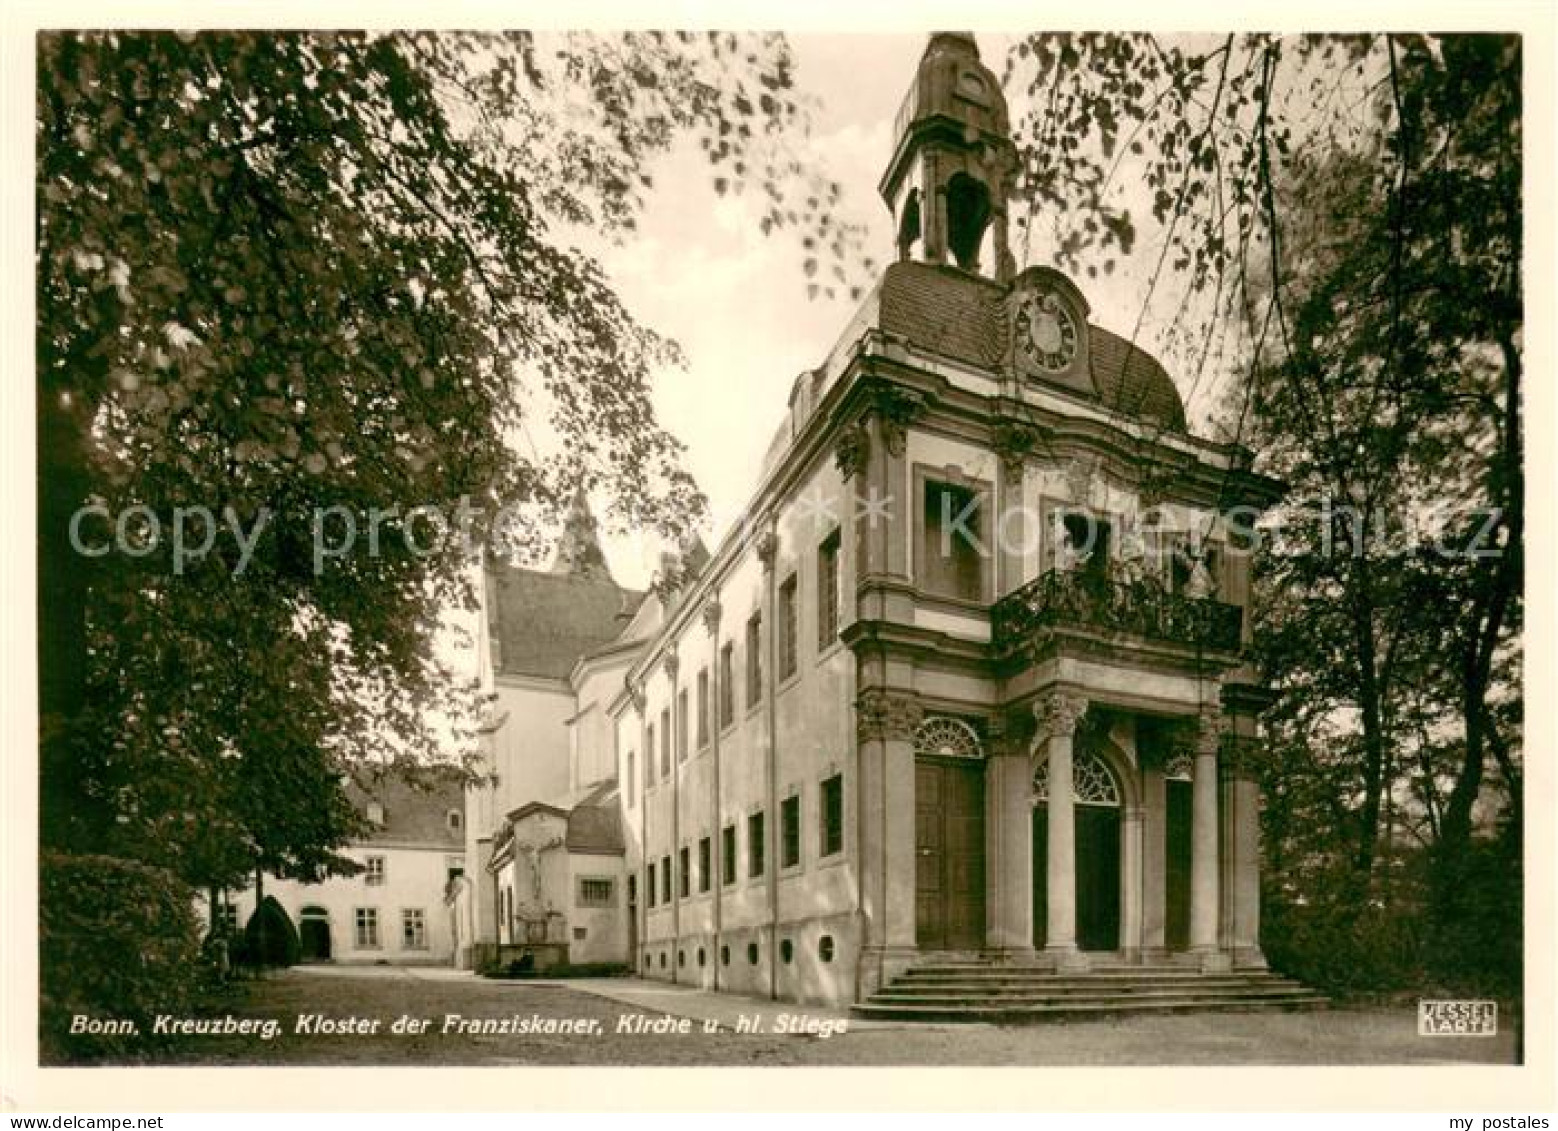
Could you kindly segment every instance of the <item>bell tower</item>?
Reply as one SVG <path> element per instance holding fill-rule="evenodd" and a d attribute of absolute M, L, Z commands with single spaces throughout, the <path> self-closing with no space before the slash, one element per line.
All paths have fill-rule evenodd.
<path fill-rule="evenodd" d="M 982 63 L 973 35 L 960 32 L 940 32 L 932 34 L 895 123 L 895 151 L 878 187 L 894 216 L 898 258 L 945 263 L 1007 283 L 1015 272 L 1009 245 L 1007 205 L 1012 193 L 1017 164 L 1005 99 L 995 75 Z"/>

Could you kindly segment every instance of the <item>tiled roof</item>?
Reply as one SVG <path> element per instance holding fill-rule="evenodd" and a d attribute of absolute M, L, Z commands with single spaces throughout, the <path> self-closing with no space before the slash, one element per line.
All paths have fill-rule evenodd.
<path fill-rule="evenodd" d="M 625 850 L 622 832 L 619 794 L 614 780 L 608 780 L 595 789 L 570 812 L 565 839 L 567 850 L 573 852 L 619 854 Z"/>
<path fill-rule="evenodd" d="M 386 772 L 381 776 L 364 774 L 361 779 L 347 782 L 346 793 L 360 812 L 367 813 L 371 803 L 376 802 L 383 807 L 383 823 L 365 839 L 366 843 L 384 842 L 411 843 L 458 849 L 464 846 L 464 828 L 450 826 L 448 816 L 452 810 L 464 815 L 464 797 L 461 782 L 451 773 L 428 772 L 426 785 L 415 784 L 400 773 Z"/>
<path fill-rule="evenodd" d="M 643 593 L 621 588 L 605 572 L 555 573 L 516 568 L 503 564 L 488 572 L 490 628 L 498 645 L 495 668 L 501 673 L 556 678 L 566 677 L 578 659 L 617 638 L 643 599 Z"/>
<path fill-rule="evenodd" d="M 952 267 L 902 260 L 890 266 L 884 274 L 879 293 L 879 325 L 883 330 L 900 335 L 924 350 L 986 369 L 999 369 L 1007 353 L 1007 322 L 1003 306 L 1010 288 Z M 1105 407 L 1131 417 L 1151 420 L 1180 433 L 1186 428 L 1183 404 L 1172 381 L 1157 360 L 1111 332 L 1089 324 L 1090 366 L 1093 382 Z"/>

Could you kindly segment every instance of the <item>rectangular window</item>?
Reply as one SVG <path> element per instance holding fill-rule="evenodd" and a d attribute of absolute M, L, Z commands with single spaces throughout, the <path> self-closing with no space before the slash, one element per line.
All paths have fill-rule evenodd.
<path fill-rule="evenodd" d="M 423 950 L 428 949 L 425 913 L 423 909 L 402 909 L 402 950 Z"/>
<path fill-rule="evenodd" d="M 656 882 L 656 866 L 654 862 L 649 862 L 647 866 L 646 886 L 647 906 L 653 908 L 656 904 L 657 889 Z"/>
<path fill-rule="evenodd" d="M 684 762 L 688 755 L 689 742 L 688 737 L 689 714 L 688 707 L 688 692 L 684 689 L 678 693 L 677 704 L 676 733 L 677 762 Z"/>
<path fill-rule="evenodd" d="M 1063 513 L 1061 527 L 1069 544 L 1069 555 L 1075 563 L 1070 567 L 1080 571 L 1083 577 L 1096 583 L 1103 583 L 1107 578 L 1111 554 L 1110 550 L 1111 530 L 1110 524 L 1083 510 Z"/>
<path fill-rule="evenodd" d="M 368 885 L 373 886 L 381 885 L 385 882 L 386 874 L 386 865 L 384 856 L 367 856 L 365 860 L 364 882 Z"/>
<path fill-rule="evenodd" d="M 843 792 L 841 775 L 834 775 L 821 783 L 820 796 L 820 856 L 825 857 L 841 852 L 843 845 Z"/>
<path fill-rule="evenodd" d="M 988 543 L 983 526 L 985 517 L 981 499 L 975 491 L 965 486 L 926 481 L 923 500 L 920 586 L 928 592 L 971 601 L 983 601 L 984 555 Z"/>
<path fill-rule="evenodd" d="M 239 928 L 239 913 L 237 905 L 230 902 L 217 904 L 214 925 L 220 933 L 229 935 L 236 934 Z"/>
<path fill-rule="evenodd" d="M 720 658 L 718 695 L 720 704 L 720 724 L 722 728 L 732 725 L 734 718 L 734 646 L 732 642 L 727 642 L 721 647 Z"/>
<path fill-rule="evenodd" d="M 679 866 L 678 889 L 680 898 L 687 898 L 690 894 L 691 887 L 690 880 L 690 849 L 684 845 L 679 850 Z"/>
<path fill-rule="evenodd" d="M 646 784 L 652 784 L 656 781 L 655 768 L 655 728 L 652 722 L 646 726 L 645 743 L 646 756 L 645 761 L 645 767 Z"/>
<path fill-rule="evenodd" d="M 637 907 L 637 875 L 627 875 L 627 896 L 630 907 Z"/>
<path fill-rule="evenodd" d="M 669 777 L 671 772 L 671 729 L 669 708 L 661 710 L 660 719 L 660 771 L 662 779 Z"/>
<path fill-rule="evenodd" d="M 781 802 L 781 868 L 787 868 L 800 864 L 800 796 L 793 795 Z"/>
<path fill-rule="evenodd" d="M 709 670 L 703 667 L 698 673 L 696 683 L 697 743 L 699 749 L 706 747 L 710 739 L 709 716 Z"/>
<path fill-rule="evenodd" d="M 464 873 L 464 858 L 460 856 L 451 856 L 446 858 L 446 883 L 452 882 L 456 879 L 462 877 Z"/>
<path fill-rule="evenodd" d="M 762 694 L 761 629 L 761 613 L 754 613 L 747 623 L 746 630 L 746 648 L 747 706 L 751 707 L 759 702 Z"/>
<path fill-rule="evenodd" d="M 722 831 L 722 844 L 721 873 L 722 883 L 727 886 L 735 883 L 737 876 L 737 830 L 735 825 L 728 825 Z"/>
<path fill-rule="evenodd" d="M 377 908 L 356 908 L 354 916 L 356 946 L 360 949 L 380 947 L 378 913 Z"/>
<path fill-rule="evenodd" d="M 839 629 L 840 562 L 841 534 L 836 529 L 821 543 L 818 554 L 818 650 L 824 650 L 835 642 Z"/>
<path fill-rule="evenodd" d="M 765 827 L 765 815 L 762 811 L 748 815 L 748 836 L 749 876 L 758 877 L 764 873 L 766 858 Z"/>
<path fill-rule="evenodd" d="M 614 883 L 610 878 L 590 877 L 580 877 L 578 891 L 577 904 L 581 907 L 608 908 L 614 906 Z"/>
<path fill-rule="evenodd" d="M 797 628 L 798 608 L 798 575 L 792 574 L 782 583 L 778 592 L 778 629 L 779 665 L 778 676 L 782 680 L 794 675 L 798 666 Z"/>
<path fill-rule="evenodd" d="M 700 893 L 710 891 L 712 876 L 712 846 L 710 837 L 702 837 L 698 845 L 698 889 Z"/>
<path fill-rule="evenodd" d="M 661 857 L 661 903 L 670 903 L 672 899 L 672 885 L 671 862 L 669 855 Z"/>

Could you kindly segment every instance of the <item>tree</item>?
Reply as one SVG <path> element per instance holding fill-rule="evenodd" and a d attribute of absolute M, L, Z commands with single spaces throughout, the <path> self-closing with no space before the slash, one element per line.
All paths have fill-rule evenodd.
<path fill-rule="evenodd" d="M 1521 43 L 1515 36 L 1277 36 L 1260 34 L 1162 40 L 1149 35 L 1031 36 L 1015 47 L 1008 79 L 1027 88 L 1025 186 L 1042 214 L 1063 217 L 1057 255 L 1070 267 L 1110 268 L 1148 226 L 1161 241 L 1147 292 L 1176 291 L 1173 340 L 1197 384 L 1209 368 L 1229 373 L 1224 430 L 1261 448 L 1267 469 L 1293 485 L 1280 539 L 1259 561 L 1258 653 L 1289 696 L 1270 718 L 1279 762 L 1269 781 L 1268 839 L 1281 875 L 1317 867 L 1337 829 L 1347 830 L 1344 903 L 1373 906 L 1388 895 L 1377 862 L 1398 826 L 1420 837 L 1433 866 L 1426 881 L 1438 930 L 1462 917 L 1473 871 L 1488 874 L 1473 838 L 1491 756 L 1515 827 L 1520 825 L 1519 634 L 1524 534 L 1521 437 Z M 1125 185 L 1148 186 L 1146 218 Z M 1511 838 L 1483 818 L 1484 831 L 1506 846 Z"/>
<path fill-rule="evenodd" d="M 336 850 L 357 828 L 341 784 L 351 769 L 391 753 L 418 764 L 467 750 L 480 704 L 433 647 L 444 609 L 470 605 L 472 548 L 525 546 L 536 528 L 512 517 L 516 503 L 555 513 L 581 483 L 610 491 L 618 519 L 673 534 L 695 518 L 702 501 L 648 402 L 650 371 L 677 356 L 674 346 L 634 320 L 572 235 L 585 227 L 623 238 L 653 182 L 652 159 L 682 137 L 699 140 L 720 191 L 757 190 L 765 229 L 800 230 L 821 255 L 843 256 L 856 236 L 829 217 L 838 186 L 806 173 L 793 152 L 807 125 L 782 37 L 643 33 L 617 37 L 418 33 L 102 33 L 50 33 L 39 37 L 37 291 L 42 841 L 64 852 L 83 845 L 166 868 L 193 884 L 228 884 L 257 866 L 309 879 L 342 866 Z M 508 441 L 539 420 L 558 438 L 548 462 L 518 456 Z M 468 537 L 439 537 L 435 516 L 468 524 Z"/>

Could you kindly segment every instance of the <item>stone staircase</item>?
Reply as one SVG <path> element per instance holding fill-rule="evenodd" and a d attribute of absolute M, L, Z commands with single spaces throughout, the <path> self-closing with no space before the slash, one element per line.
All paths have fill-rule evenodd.
<path fill-rule="evenodd" d="M 1125 1013 L 1325 1009 L 1328 999 L 1294 981 L 1259 969 L 1204 974 L 1193 967 L 1169 964 L 1128 965 L 1114 962 L 1096 963 L 1089 971 L 1060 973 L 1041 967 L 962 958 L 931 960 L 911 968 L 852 1010 L 859 1017 L 882 1020 L 1014 1022 L 1075 1019 Z"/>

